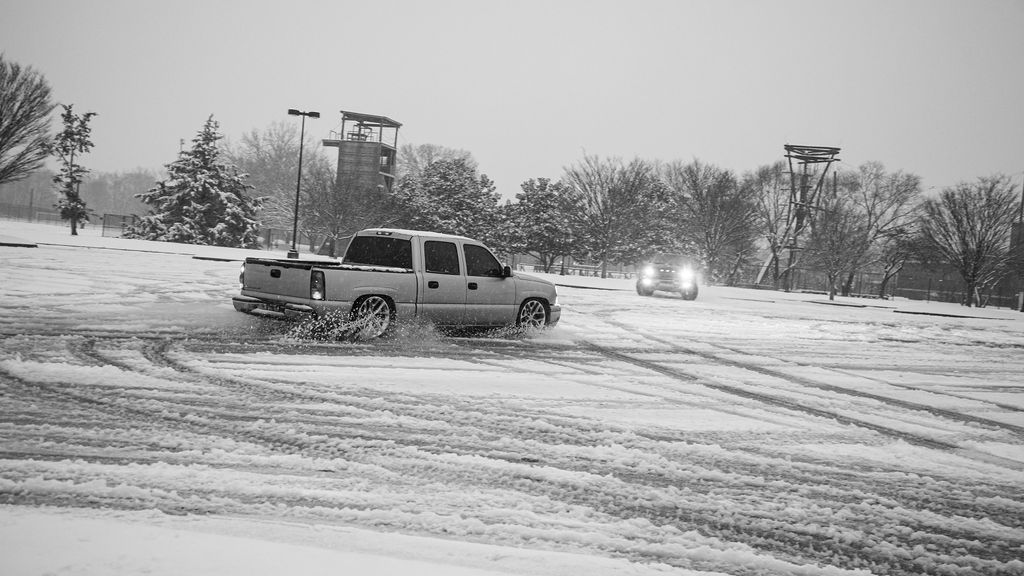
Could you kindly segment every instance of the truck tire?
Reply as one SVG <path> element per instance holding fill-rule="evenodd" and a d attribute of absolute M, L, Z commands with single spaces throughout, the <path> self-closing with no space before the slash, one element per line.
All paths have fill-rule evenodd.
<path fill-rule="evenodd" d="M 393 329 L 395 317 L 395 307 L 388 298 L 378 295 L 368 295 L 360 298 L 354 302 L 351 315 L 354 330 L 353 337 L 362 340 L 374 339 L 386 335 Z"/>
<path fill-rule="evenodd" d="M 526 300 L 521 304 L 516 319 L 516 325 L 528 329 L 541 329 L 547 326 L 550 315 L 548 307 L 541 299 L 531 298 Z"/>

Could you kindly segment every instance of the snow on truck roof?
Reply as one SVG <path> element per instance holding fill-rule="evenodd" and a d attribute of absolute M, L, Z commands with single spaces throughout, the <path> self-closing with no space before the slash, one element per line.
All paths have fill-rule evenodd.
<path fill-rule="evenodd" d="M 357 233 L 357 236 L 371 236 L 375 235 L 388 236 L 394 235 L 426 237 L 434 238 L 453 239 L 465 240 L 475 242 L 479 241 L 463 236 L 455 235 L 429 231 L 414 230 L 406 229 L 378 228 L 372 228 L 363 230 Z"/>

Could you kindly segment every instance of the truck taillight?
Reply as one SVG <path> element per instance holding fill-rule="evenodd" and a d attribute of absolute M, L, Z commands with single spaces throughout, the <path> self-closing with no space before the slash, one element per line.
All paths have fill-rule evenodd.
<path fill-rule="evenodd" d="M 317 270 L 311 272 L 310 283 L 310 298 L 313 300 L 324 300 L 325 283 L 324 272 Z"/>
<path fill-rule="evenodd" d="M 238 281 L 240 290 L 244 289 L 244 280 L 245 264 L 243 263 L 240 268 L 239 273 Z"/>

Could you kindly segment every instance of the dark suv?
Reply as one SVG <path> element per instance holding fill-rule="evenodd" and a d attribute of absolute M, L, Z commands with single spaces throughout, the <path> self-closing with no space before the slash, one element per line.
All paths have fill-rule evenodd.
<path fill-rule="evenodd" d="M 651 296 L 655 290 L 679 293 L 684 299 L 693 300 L 698 296 L 697 269 L 692 260 L 684 256 L 672 254 L 665 254 L 658 256 L 651 262 L 642 267 L 636 283 L 636 291 L 642 296 Z"/>

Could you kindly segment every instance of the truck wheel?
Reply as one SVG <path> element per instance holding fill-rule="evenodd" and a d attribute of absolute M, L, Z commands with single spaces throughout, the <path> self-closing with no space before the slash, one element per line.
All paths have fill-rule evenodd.
<path fill-rule="evenodd" d="M 516 322 L 517 325 L 525 328 L 542 329 L 547 325 L 549 314 L 547 306 L 543 301 L 536 299 L 527 299 L 521 304 Z"/>
<path fill-rule="evenodd" d="M 636 286 L 636 290 L 639 295 L 644 296 L 649 296 L 653 295 L 654 290 L 649 288 L 643 287 L 639 282 Z"/>
<path fill-rule="evenodd" d="M 685 291 L 681 293 L 681 297 L 685 300 L 695 300 L 698 294 L 698 290 L 695 286 L 691 291 Z"/>
<path fill-rule="evenodd" d="M 358 339 L 373 339 L 384 335 L 393 327 L 395 311 L 388 299 L 378 295 L 369 295 L 358 300 L 353 304 L 352 319 L 354 326 L 354 336 Z"/>

